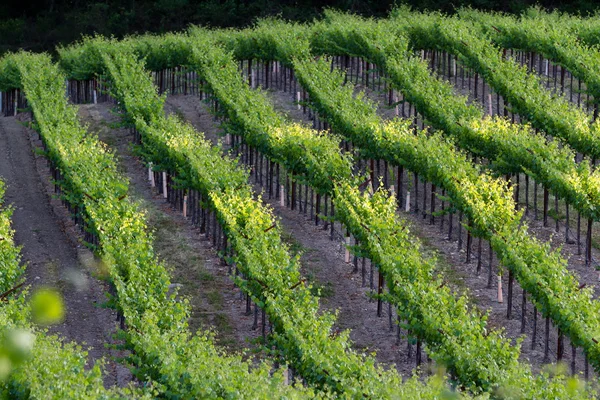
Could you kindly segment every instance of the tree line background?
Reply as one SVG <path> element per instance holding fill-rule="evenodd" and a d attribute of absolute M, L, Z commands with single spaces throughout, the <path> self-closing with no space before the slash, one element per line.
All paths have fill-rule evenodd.
<path fill-rule="evenodd" d="M 96 1 L 75 0 L 0 0 L 0 53 L 21 48 L 33 51 L 51 50 L 59 43 L 69 43 L 79 39 L 82 35 L 98 33 L 109 36 L 121 37 L 130 33 L 161 32 L 182 30 L 191 23 L 215 27 L 242 27 L 250 25 L 256 18 L 274 15 L 279 15 L 287 19 L 303 21 L 316 17 L 325 6 L 371 16 L 384 16 L 396 4 L 407 4 L 418 10 L 424 9 L 451 12 L 459 7 L 468 6 L 479 9 L 504 11 L 517 13 L 534 4 L 538 4 L 546 8 L 584 14 L 593 12 L 599 7 L 595 0 L 403 0 L 366 0 L 285 0 L 281 1 L 265 0 L 113 0 Z"/>

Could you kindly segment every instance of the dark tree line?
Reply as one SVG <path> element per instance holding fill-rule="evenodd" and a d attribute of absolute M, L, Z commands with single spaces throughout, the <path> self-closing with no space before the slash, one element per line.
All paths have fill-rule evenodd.
<path fill-rule="evenodd" d="M 520 0 L 370 0 L 366 1 L 352 0 L 287 0 L 280 1 L 266 0 L 115 0 L 96 1 L 76 0 L 1 0 L 0 5 L 0 52 L 22 48 L 36 51 L 53 49 L 58 43 L 68 43 L 79 39 L 81 35 L 97 33 L 119 37 L 130 33 L 163 32 L 183 29 L 191 23 L 219 27 L 241 27 L 249 25 L 258 17 L 277 15 L 294 20 L 308 20 L 318 16 L 323 7 L 331 7 L 366 15 L 383 16 L 397 3 L 409 4 L 416 9 L 440 10 L 450 12 L 460 6 L 516 12 L 536 3 L 548 8 L 558 8 L 571 12 L 590 13 L 598 7 L 595 0 Z"/>

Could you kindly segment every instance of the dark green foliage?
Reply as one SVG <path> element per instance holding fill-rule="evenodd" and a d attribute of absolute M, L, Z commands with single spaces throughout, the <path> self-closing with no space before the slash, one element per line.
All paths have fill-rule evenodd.
<path fill-rule="evenodd" d="M 518 13 L 535 4 L 548 8 L 583 14 L 595 11 L 598 7 L 596 2 L 592 0 L 404 0 L 365 1 L 351 0 L 286 0 L 282 1 L 266 0 L 108 0 L 100 1 L 64 0 L 35 0 L 31 1 L 5 0 L 0 4 L 0 53 L 21 48 L 34 51 L 53 50 L 56 45 L 73 42 L 82 36 L 97 33 L 107 36 L 121 37 L 127 34 L 149 32 L 163 32 L 185 29 L 190 23 L 218 27 L 242 27 L 251 25 L 258 17 L 279 15 L 286 19 L 305 21 L 318 17 L 324 8 L 334 8 L 369 16 L 384 16 L 396 4 L 406 4 L 418 10 L 437 10 L 452 12 L 461 7 L 472 7 L 478 9 L 508 11 Z"/>

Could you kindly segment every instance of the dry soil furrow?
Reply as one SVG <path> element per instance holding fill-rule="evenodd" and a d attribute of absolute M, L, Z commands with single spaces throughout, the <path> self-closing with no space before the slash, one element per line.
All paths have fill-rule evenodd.
<path fill-rule="evenodd" d="M 74 341 L 89 351 L 88 365 L 104 357 L 105 363 L 105 386 L 117 385 L 124 386 L 131 378 L 128 370 L 114 361 L 111 357 L 119 355 L 104 346 L 113 342 L 112 336 L 116 331 L 116 312 L 100 306 L 106 301 L 107 283 L 96 278 L 101 274 L 91 253 L 77 242 L 77 230 L 58 199 L 53 194 L 53 188 L 45 159 L 32 151 L 32 143 L 37 142 L 37 134 L 24 127 L 19 120 L 12 117 L 0 118 L 0 175 L 7 183 L 6 201 L 14 207 L 13 222 L 16 243 L 22 247 L 23 262 L 27 263 L 26 282 L 34 288 L 46 287 L 58 289 L 64 298 L 66 312 L 64 322 L 50 327 L 50 331 L 69 341 Z"/>

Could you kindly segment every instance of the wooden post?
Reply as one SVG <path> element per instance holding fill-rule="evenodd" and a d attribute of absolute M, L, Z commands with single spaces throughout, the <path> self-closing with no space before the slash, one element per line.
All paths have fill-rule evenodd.
<path fill-rule="evenodd" d="M 589 219 L 588 220 L 587 228 L 586 243 L 586 262 L 590 267 L 592 264 L 592 224 L 593 220 L 591 218 Z"/>
<path fill-rule="evenodd" d="M 503 303 L 502 283 L 502 275 L 497 275 L 498 285 L 497 284 L 498 290 L 498 303 Z"/>
<path fill-rule="evenodd" d="M 537 322 L 538 316 L 537 309 L 534 304 L 533 311 L 534 315 L 533 324 L 533 329 L 531 346 L 531 350 L 534 350 L 536 345 L 537 326 Z"/>
<path fill-rule="evenodd" d="M 295 204 L 296 206 L 296 181 L 292 179 L 291 186 L 291 209 L 294 210 L 296 209 Z"/>
<path fill-rule="evenodd" d="M 430 220 L 430 224 L 433 225 L 435 224 L 435 215 L 434 217 L 435 209 L 436 190 L 436 186 L 433 184 L 431 184 L 431 194 L 430 205 L 431 211 Z"/>
<path fill-rule="evenodd" d="M 346 236 L 345 241 L 346 245 L 345 250 L 345 263 L 350 263 L 350 252 L 349 247 L 351 243 L 351 239 L 350 236 Z"/>
<path fill-rule="evenodd" d="M 492 287 L 493 267 L 493 254 L 491 242 L 489 244 L 489 255 L 488 274 L 488 281 L 487 286 L 490 290 Z"/>
<path fill-rule="evenodd" d="M 315 225 L 318 226 L 319 224 L 319 215 L 321 211 L 320 205 L 321 201 L 321 196 L 318 192 L 316 195 L 315 220 Z"/>
<path fill-rule="evenodd" d="M 399 165 L 398 170 L 397 179 L 398 188 L 398 193 L 397 200 L 400 207 L 402 205 L 402 201 L 403 181 L 403 167 Z"/>
<path fill-rule="evenodd" d="M 162 180 L 163 194 L 163 198 L 166 199 L 167 199 L 168 195 L 167 194 L 167 174 L 164 170 L 162 173 Z"/>
<path fill-rule="evenodd" d="M 478 257 L 476 271 L 477 276 L 479 276 L 481 271 L 482 261 L 482 256 L 481 258 L 482 252 L 482 239 L 480 236 L 478 239 L 478 245 L 477 254 L 478 252 L 477 259 Z"/>
<path fill-rule="evenodd" d="M 559 328 L 558 334 L 557 349 L 557 362 L 558 362 L 562 361 L 563 357 L 564 349 L 564 337 L 562 331 L 561 332 Z"/>
<path fill-rule="evenodd" d="M 377 316 L 380 317 L 382 316 L 382 301 L 381 297 L 383 289 L 383 276 L 380 269 L 378 267 L 378 295 L 377 312 Z"/>
<path fill-rule="evenodd" d="M 521 334 L 525 333 L 526 317 L 526 303 L 527 299 L 526 292 L 524 289 L 522 292 L 522 306 L 521 325 Z"/>
<path fill-rule="evenodd" d="M 513 273 L 510 269 L 509 271 L 508 284 L 508 291 L 507 312 L 507 319 L 511 318 L 512 309 L 512 305 L 513 289 L 514 277 Z"/>
<path fill-rule="evenodd" d="M 544 357 L 543 362 L 548 362 L 549 360 L 549 345 L 550 325 L 550 319 L 547 315 L 546 319 L 545 330 L 545 340 Z"/>
<path fill-rule="evenodd" d="M 470 263 L 471 262 L 472 246 L 472 238 L 471 231 L 469 230 L 467 230 L 467 235 L 466 254 L 466 263 Z M 470 227 L 470 222 L 469 225 Z"/>
<path fill-rule="evenodd" d="M 183 217 L 186 218 L 187 218 L 187 212 L 188 200 L 188 196 L 186 195 L 184 195 L 183 200 Z"/>
<path fill-rule="evenodd" d="M 418 213 L 419 211 L 418 198 L 418 176 L 415 172 L 414 175 L 414 182 L 415 198 L 415 202 L 414 200 L 415 206 L 415 213 Z"/>
<path fill-rule="evenodd" d="M 546 227 L 548 226 L 548 210 L 549 196 L 549 192 L 547 188 L 544 188 L 543 203 L 543 226 Z"/>
<path fill-rule="evenodd" d="M 575 375 L 576 367 L 576 346 L 572 344 L 571 345 L 572 352 L 571 371 L 571 375 Z"/>

